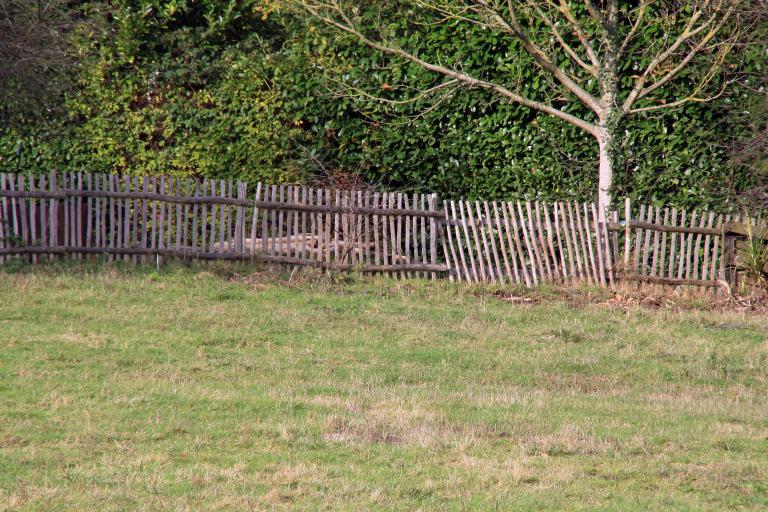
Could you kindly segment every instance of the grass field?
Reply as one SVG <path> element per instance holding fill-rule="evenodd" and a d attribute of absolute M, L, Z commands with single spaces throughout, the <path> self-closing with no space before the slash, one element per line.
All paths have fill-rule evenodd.
<path fill-rule="evenodd" d="M 626 309 L 552 298 L 512 304 L 492 295 L 443 283 L 324 277 L 320 275 L 228 277 L 223 269 L 124 270 L 69 268 L 0 273 L 0 510 L 263 510 L 267 509 L 406 510 L 763 510 L 768 509 L 768 318 L 721 312 Z"/>

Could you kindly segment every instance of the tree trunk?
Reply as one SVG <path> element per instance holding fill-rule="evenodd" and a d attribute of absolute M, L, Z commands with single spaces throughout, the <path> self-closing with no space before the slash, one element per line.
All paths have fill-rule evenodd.
<path fill-rule="evenodd" d="M 598 136 L 599 152 L 599 169 L 598 192 L 599 221 L 605 221 L 605 212 L 610 208 L 611 201 L 610 190 L 613 182 L 614 156 L 612 147 L 615 135 L 606 127 L 602 127 Z"/>

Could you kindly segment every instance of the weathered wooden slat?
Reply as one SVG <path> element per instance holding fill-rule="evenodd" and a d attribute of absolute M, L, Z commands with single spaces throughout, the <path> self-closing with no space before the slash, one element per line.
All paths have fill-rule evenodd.
<path fill-rule="evenodd" d="M 10 224 L 11 230 L 11 236 L 9 237 L 11 240 L 11 245 L 23 245 L 23 241 L 21 238 L 21 230 L 19 226 L 19 218 L 17 208 L 17 203 L 18 199 L 11 194 L 16 190 L 15 180 L 15 176 L 11 175 L 2 175 L 7 181 L 7 188 L 5 193 L 6 197 L 10 197 L 10 216 L 11 220 Z M 68 219 L 66 225 L 68 228 Z M 67 234 L 67 242 L 68 240 L 68 232 Z"/>
<path fill-rule="evenodd" d="M 526 200 L 525 204 L 526 210 L 526 216 L 521 215 L 521 221 L 523 218 L 527 219 L 527 226 L 533 250 L 539 269 L 539 273 L 543 281 L 547 280 L 551 280 L 551 275 L 548 267 L 545 263 L 544 257 L 542 257 L 543 247 L 541 247 L 540 237 L 538 232 L 535 227 L 535 221 L 532 206 L 530 202 Z"/>
<path fill-rule="evenodd" d="M 261 247 L 261 253 L 266 255 L 268 252 L 269 224 L 269 211 L 262 210 L 261 217 L 261 235 L 260 239 Z M 264 199 L 268 199 L 271 195 L 271 189 L 268 185 L 264 185 L 263 194 Z"/>
<path fill-rule="evenodd" d="M 454 273 L 458 266 L 453 263 L 449 252 L 447 236 L 448 236 L 447 225 L 444 221 L 437 222 L 438 228 L 439 245 L 443 248 L 443 257 L 448 269 L 446 274 L 450 282 L 454 282 L 457 278 Z M 442 211 L 446 211 L 447 205 L 443 204 L 442 207 Z M 435 199 L 435 208 L 437 208 L 437 199 Z M 416 275 L 419 276 L 418 272 Z"/>
<path fill-rule="evenodd" d="M 21 243 L 24 245 L 30 245 L 28 215 L 28 208 L 26 200 L 22 198 L 19 202 L 18 209 L 19 207 L 19 213 L 21 229 Z M 17 175 L 18 190 L 23 191 L 26 189 L 24 177 L 20 175 Z"/>
<path fill-rule="evenodd" d="M 260 211 L 258 207 L 254 207 L 252 211 L 251 223 L 250 236 L 250 252 L 252 256 L 256 253 L 257 245 L 258 222 L 259 218 L 259 211 Z M 258 181 L 254 195 L 254 203 L 260 199 L 261 195 L 262 183 Z"/>
<path fill-rule="evenodd" d="M 659 249 L 660 237 L 665 234 L 657 230 L 653 230 L 653 248 L 651 256 L 651 262 L 650 275 L 654 276 L 657 275 L 658 264 L 659 254 Z M 661 208 L 656 207 L 655 212 L 654 224 L 661 224 Z"/>
<path fill-rule="evenodd" d="M 575 227 L 575 239 L 577 242 L 577 248 L 580 254 L 580 258 L 583 262 L 583 273 L 582 278 L 586 280 L 589 284 L 593 282 L 593 267 L 590 263 L 589 252 L 587 248 L 588 241 L 586 238 L 583 228 L 581 216 L 578 203 L 572 203 L 573 215 L 572 220 Z M 569 214 L 571 210 L 571 203 L 569 203 Z"/>
<path fill-rule="evenodd" d="M 583 203 L 581 208 L 582 212 L 580 213 L 577 206 L 577 218 L 582 227 L 582 231 L 583 239 L 587 247 L 587 252 L 589 257 L 591 276 L 594 283 L 600 283 L 598 267 L 595 257 L 593 246 L 593 239 L 590 226 L 587 204 Z M 581 213 L 583 213 L 583 219 L 581 219 Z"/>
<path fill-rule="evenodd" d="M 312 243 L 309 244 L 310 259 L 314 261 L 321 261 L 322 257 L 322 239 L 321 241 L 322 232 L 319 228 L 321 224 L 320 215 L 316 212 L 310 212 L 310 232 Z M 320 203 L 320 190 L 309 188 L 309 204 L 316 205 Z"/>
<path fill-rule="evenodd" d="M 661 231 L 661 238 L 659 254 L 659 261 L 657 270 L 653 275 L 660 277 L 664 276 L 665 271 L 666 257 L 668 251 L 667 236 L 667 232 Z M 669 225 L 670 219 L 670 215 L 669 208 L 665 207 L 664 210 L 664 215 L 662 223 L 666 226 Z"/>
<path fill-rule="evenodd" d="M 645 228 L 641 227 L 636 227 L 633 247 L 632 256 L 632 273 L 636 274 L 640 274 L 640 257 L 642 250 L 642 243 L 644 231 Z M 639 207 L 639 211 L 638 218 L 646 225 L 646 205 L 642 204 Z"/>
<path fill-rule="evenodd" d="M 101 248 L 108 247 L 109 243 L 108 232 L 108 217 L 109 199 L 105 197 L 94 197 L 94 246 Z M 108 190 L 108 176 L 103 174 L 95 174 L 92 189 L 96 191 Z M 65 213 L 66 207 L 63 206 L 64 200 L 58 204 L 57 211 L 57 218 Z M 57 229 L 57 245 L 64 242 L 58 232 L 61 228 Z M 66 184 L 62 181 L 58 180 L 57 186 Z"/>
<path fill-rule="evenodd" d="M 229 231 L 229 205 L 222 203 L 219 207 L 218 243 L 219 250 L 223 252 L 229 252 L 229 244 L 230 240 Z M 227 187 L 227 180 L 221 179 L 219 182 L 219 193 L 222 198 L 229 198 Z M 280 187 L 281 195 L 281 201 L 282 203 L 283 186 Z"/>
<path fill-rule="evenodd" d="M 485 282 L 489 280 L 489 276 L 486 270 L 484 254 L 481 244 L 482 242 L 478 232 L 477 225 L 473 213 L 473 205 L 468 201 L 459 204 L 466 207 L 467 215 L 467 219 L 473 236 L 474 242 L 475 254 L 478 265 L 480 278 Z"/>
<path fill-rule="evenodd" d="M 487 201 L 484 201 L 483 204 L 487 234 L 490 242 L 490 247 L 493 258 L 492 261 L 494 265 L 492 268 L 495 280 L 505 285 L 504 271 L 501 265 L 501 261 L 499 257 L 496 241 L 497 234 L 494 230 L 494 221 Z M 498 230 L 498 223 L 495 224 Z"/>
<path fill-rule="evenodd" d="M 93 247 L 93 243 L 94 235 L 97 230 L 94 226 L 96 222 L 96 216 L 94 204 L 97 200 L 91 197 L 89 197 L 85 202 L 86 215 L 85 216 L 85 247 Z M 85 184 L 88 190 L 93 190 L 93 175 L 89 172 L 85 177 Z"/>
<path fill-rule="evenodd" d="M 696 235 L 692 233 L 689 233 L 686 238 L 687 238 L 686 255 L 685 263 L 686 267 L 685 272 L 685 279 L 690 279 L 691 277 L 693 262 L 696 256 L 693 253 L 693 240 Z M 690 223 L 690 227 L 693 228 L 696 226 L 696 222 L 698 213 L 695 209 L 692 213 Z"/>
<path fill-rule="evenodd" d="M 587 276 L 585 272 L 585 265 L 583 264 L 582 257 L 573 208 L 572 202 L 564 202 L 562 210 L 563 214 L 563 220 L 566 225 L 566 232 L 570 233 L 569 238 L 572 247 L 569 247 L 571 259 L 575 261 L 576 272 L 574 278 L 583 281 L 587 280 Z"/>
<path fill-rule="evenodd" d="M 547 275 L 549 281 L 553 281 L 556 275 L 555 269 L 553 268 L 556 264 L 550 257 L 546 240 L 547 240 L 547 236 L 544 232 L 544 226 L 542 222 L 540 210 L 540 202 L 536 201 L 534 205 L 535 221 L 534 223 L 536 230 L 538 241 L 541 251 L 543 257 L 543 261 Z"/>
<path fill-rule="evenodd" d="M 228 215 L 227 219 L 225 236 L 226 236 L 227 251 L 231 252 L 231 251 L 235 250 L 238 228 L 237 224 L 238 212 L 237 208 L 241 206 L 239 205 L 227 206 Z M 238 194 L 237 183 L 230 178 L 227 183 L 227 198 L 233 198 Z"/>
<path fill-rule="evenodd" d="M 114 227 L 116 234 L 116 247 L 121 248 L 127 247 L 126 246 L 123 241 L 124 233 L 124 225 L 123 221 L 124 205 L 125 199 L 120 196 L 114 198 L 116 211 L 116 221 Z M 114 177 L 115 190 L 119 193 L 123 192 L 122 180 L 120 176 L 118 175 Z M 76 216 L 79 225 L 79 216 L 76 212 Z M 119 256 L 114 259 L 119 260 Z M 78 227 L 77 231 L 79 231 Z"/>
<path fill-rule="evenodd" d="M 567 253 L 567 256 L 569 275 L 572 281 L 578 280 L 580 274 L 579 269 L 576 265 L 576 255 L 571 235 L 571 230 L 566 213 L 565 204 L 562 202 L 557 203 L 559 212 L 560 222 L 562 227 L 563 237 L 565 240 L 565 246 L 560 248 L 562 253 Z"/>
<path fill-rule="evenodd" d="M 461 262 L 461 269 L 463 272 L 463 280 L 470 283 L 474 281 L 472 273 L 473 268 L 467 264 L 468 259 L 465 253 L 465 244 L 462 239 L 462 223 L 459 217 L 458 217 L 455 205 L 455 201 L 450 201 L 450 205 L 446 205 L 446 213 L 450 206 L 450 215 L 446 214 L 448 219 L 447 226 L 449 227 L 453 227 L 453 239 L 455 243 L 456 252 Z M 461 276 L 462 276 L 462 272 L 456 272 Z"/>
<path fill-rule="evenodd" d="M 116 196 L 108 197 L 109 205 L 109 209 L 107 222 L 107 226 L 109 237 L 109 248 L 114 249 L 118 249 L 117 229 L 116 212 Z M 111 174 L 108 177 L 108 192 L 116 192 L 115 181 L 115 176 Z M 114 260 L 114 253 L 109 253 L 109 259 L 110 261 Z"/>
<path fill-rule="evenodd" d="M 428 260 L 427 251 L 428 251 L 427 242 L 427 229 L 426 218 L 422 216 L 420 219 L 420 229 L 421 251 L 421 260 L 423 264 L 426 264 Z M 426 211 L 425 197 L 424 194 L 419 194 L 419 202 L 418 209 L 421 211 Z"/>
<path fill-rule="evenodd" d="M 507 211 L 503 202 L 494 201 L 493 203 L 496 220 L 499 227 L 501 244 L 508 276 L 512 280 L 514 275 L 514 282 L 518 284 L 523 281 L 518 264 L 518 252 L 514 244 L 512 231 Z"/>
<path fill-rule="evenodd" d="M 519 227 L 523 235 L 523 244 L 527 250 L 528 255 L 529 257 L 528 262 L 531 272 L 533 284 L 537 285 L 544 275 L 541 271 L 540 265 L 536 256 L 535 246 L 526 226 L 526 219 L 522 209 L 521 203 L 518 200 L 517 205 L 517 212 L 516 216 L 510 202 L 510 212 L 513 222 L 513 228 L 517 233 Z"/>
<path fill-rule="evenodd" d="M 445 230 L 449 252 L 446 253 L 446 261 L 449 262 L 449 266 L 455 274 L 455 278 L 459 281 L 468 281 L 469 279 L 466 270 L 466 266 L 462 264 L 456 249 L 455 234 L 454 232 L 458 226 L 453 225 L 453 220 L 449 212 L 449 204 L 444 204 L 444 210 L 446 215 L 445 220 Z M 414 255 L 417 255 L 417 244 L 414 244 Z M 414 202 L 415 204 L 416 198 L 414 194 Z"/>
<path fill-rule="evenodd" d="M 407 216 L 404 220 L 404 249 L 405 253 L 406 261 L 417 261 L 414 257 L 413 249 L 411 246 L 411 218 Z M 403 194 L 403 206 L 408 210 L 411 206 L 407 194 Z M 409 279 L 414 277 L 412 273 L 409 273 L 408 275 Z"/>
<path fill-rule="evenodd" d="M 7 196 L 5 195 L 6 189 L 6 177 L 5 173 L 0 173 L 0 251 L 10 245 L 11 241 L 10 226 L 7 208 Z M 0 264 L 5 263 L 6 257 L 4 256 L 0 256 Z"/>
<path fill-rule="evenodd" d="M 531 259 L 532 268 L 536 264 L 538 278 L 545 282 L 547 276 L 536 240 L 536 234 L 533 227 L 532 213 L 530 202 L 526 201 L 526 213 L 523 212 L 521 203 L 518 201 L 518 210 L 519 218 L 525 240 L 533 255 Z"/>
<path fill-rule="evenodd" d="M 409 253 L 405 250 L 403 237 L 404 233 L 403 230 L 404 228 L 403 223 L 404 217 L 400 216 L 396 218 L 397 226 L 397 244 L 398 250 L 401 255 L 401 261 L 407 263 L 411 261 Z M 403 207 L 403 193 L 397 193 L 397 208 L 402 209 Z M 401 279 L 406 277 L 406 273 L 401 273 L 400 275 Z"/>
<path fill-rule="evenodd" d="M 437 239 L 437 232 L 439 228 L 437 220 L 439 217 L 430 214 L 429 218 L 430 222 L 430 265 L 436 266 L 438 258 Z M 429 200 L 429 211 L 434 214 L 437 210 L 437 197 L 435 194 L 431 194 Z M 431 277 L 433 281 L 437 278 L 437 274 L 432 270 Z"/>
<path fill-rule="evenodd" d="M 714 245 L 712 253 L 712 259 L 710 269 L 710 279 L 718 279 L 724 277 L 721 275 L 719 275 L 717 271 L 720 267 L 720 262 L 722 261 L 722 257 L 720 250 L 721 236 L 716 236 L 718 237 L 714 237 Z M 724 220 L 723 214 L 718 215 L 717 224 L 718 227 L 722 227 L 724 221 L 727 222 L 727 218 Z"/>
<path fill-rule="evenodd" d="M 603 251 L 604 246 L 602 238 L 598 213 L 595 204 L 591 202 L 591 208 L 594 232 L 595 236 L 595 248 L 599 281 L 603 285 L 607 284 L 605 268 L 606 267 L 603 254 L 604 250 Z"/>
<path fill-rule="evenodd" d="M 695 239 L 693 255 L 693 259 L 694 263 L 693 267 L 692 276 L 695 279 L 702 279 L 700 271 L 700 261 L 704 255 L 700 255 L 699 251 L 702 239 L 702 234 L 697 234 Z M 707 214 L 702 214 L 700 218 L 699 227 L 705 227 L 707 222 Z M 711 217 L 709 223 L 711 228 Z"/>
<path fill-rule="evenodd" d="M 512 244 L 511 238 L 502 221 L 502 218 L 499 213 L 498 202 L 493 200 L 493 219 L 498 232 L 499 242 L 499 250 L 501 254 L 504 265 L 504 272 L 501 274 L 506 276 L 511 282 L 519 282 L 519 273 L 515 266 L 515 273 L 513 274 L 508 255 L 508 251 L 512 250 L 511 248 Z M 508 246 L 505 242 L 509 243 Z"/>
<path fill-rule="evenodd" d="M 59 200 L 57 199 L 51 198 L 49 203 L 50 229 L 50 237 L 49 246 L 56 246 L 59 242 L 58 231 L 59 227 Z M 56 172 L 52 170 L 49 176 L 49 190 L 52 192 L 56 192 L 58 185 L 58 176 Z"/>
<path fill-rule="evenodd" d="M 646 275 L 650 273 L 649 262 L 649 255 L 652 254 L 651 249 L 651 238 L 654 233 L 658 234 L 658 231 L 646 230 L 643 242 L 642 268 L 641 273 Z M 646 211 L 646 223 L 652 223 L 654 214 L 658 210 L 653 206 L 648 204 Z"/>
<path fill-rule="evenodd" d="M 480 240 L 482 240 L 482 256 L 485 256 L 485 261 L 488 281 L 493 283 L 497 281 L 498 277 L 495 275 L 494 266 L 492 260 L 492 256 L 485 229 L 483 229 L 483 224 L 487 225 L 487 221 L 484 220 L 479 201 L 475 201 L 475 210 L 477 217 L 476 223 L 480 236 Z"/>
<path fill-rule="evenodd" d="M 464 205 L 465 202 L 462 200 L 458 202 L 461 226 L 463 230 L 466 243 L 466 249 L 470 264 L 472 275 L 476 283 L 480 282 L 482 276 L 483 281 L 485 276 L 478 271 L 482 263 L 477 263 L 475 257 L 476 251 L 470 233 L 471 231 L 467 221 L 467 216 L 465 216 Z"/>
<path fill-rule="evenodd" d="M 334 211 L 333 208 L 329 208 L 325 213 L 324 226 L 325 234 L 324 238 L 325 244 L 325 256 L 327 265 L 331 265 L 332 259 L 332 242 L 331 233 L 332 227 L 331 214 L 330 212 Z M 324 189 L 325 202 L 325 206 L 332 207 L 333 203 L 330 189 Z"/>
<path fill-rule="evenodd" d="M 686 236 L 683 232 L 680 237 L 678 266 L 677 279 L 682 280 L 685 272 L 686 252 Z M 687 212 L 683 209 L 681 216 L 680 222 L 680 226 L 686 226 Z"/>
<path fill-rule="evenodd" d="M 550 219 L 549 206 L 543 202 L 542 207 L 545 225 L 547 232 L 547 241 L 553 265 L 554 273 L 558 280 L 564 280 L 566 273 L 564 257 L 561 248 L 562 248 L 559 230 L 555 229 Z M 554 215 L 556 212 L 556 207 L 553 203 L 552 207 Z M 555 238 L 557 241 L 557 252 L 555 249 Z M 556 217 L 555 219 L 555 227 L 556 225 Z"/>
<path fill-rule="evenodd" d="M 69 239 L 71 244 L 77 247 L 80 247 L 80 238 L 79 234 L 80 228 L 80 212 L 78 208 L 79 197 L 75 196 L 69 200 Z M 69 179 L 69 186 L 74 190 L 79 190 L 77 184 L 77 173 L 72 172 L 68 173 Z M 79 260 L 83 258 L 83 254 L 75 254 L 73 258 Z"/>
<path fill-rule="evenodd" d="M 612 288 L 615 283 L 614 272 L 616 253 L 612 253 L 611 249 L 611 245 L 607 219 L 610 212 L 606 212 L 605 221 L 599 223 L 599 216 L 597 217 L 601 230 L 602 228 L 603 244 L 603 258 L 609 284 Z"/>
<path fill-rule="evenodd" d="M 340 190 L 334 190 L 332 203 L 336 208 L 333 218 L 333 241 L 334 261 L 339 265 L 344 263 L 342 254 L 341 253 L 341 249 L 342 221 L 340 213 L 343 211 L 341 204 Z M 394 236 L 392 236 L 391 243 L 394 243 Z M 393 224 L 390 224 L 390 227 L 393 231 Z"/>
<path fill-rule="evenodd" d="M 373 260 L 375 265 L 380 265 L 382 260 L 381 255 L 380 237 L 381 229 L 380 222 L 380 218 L 378 214 L 373 214 L 373 227 L 374 249 L 374 256 Z M 380 203 L 380 198 L 378 193 L 373 193 L 373 206 L 377 208 Z"/>
<path fill-rule="evenodd" d="M 420 256 L 419 227 L 420 217 L 413 216 L 409 216 L 411 226 L 412 250 L 413 261 L 416 262 L 421 261 Z M 420 194 L 414 192 L 411 199 L 410 208 L 413 209 L 419 209 Z M 417 277 L 425 277 L 425 274 L 419 272 L 415 273 Z M 449 215 L 449 213 L 446 205 L 446 215 Z"/>
<path fill-rule="evenodd" d="M 132 237 L 131 233 L 132 211 L 133 211 L 132 204 L 132 198 L 127 198 L 123 200 L 124 204 L 123 225 L 123 245 L 126 247 L 131 247 L 131 241 Z M 127 193 L 131 191 L 131 180 L 129 176 L 125 175 L 124 178 L 124 189 Z M 130 261 L 131 257 L 127 254 L 124 258 L 125 261 Z"/>
<path fill-rule="evenodd" d="M 710 258 L 715 259 L 715 254 L 713 250 L 712 243 L 717 237 L 710 237 L 710 235 L 706 235 L 704 244 L 705 248 L 705 259 L 703 263 L 702 276 L 703 280 L 713 279 L 717 278 L 714 274 L 710 273 Z M 719 223 L 719 219 L 712 211 L 710 214 L 710 219 L 708 223 L 708 227 L 720 226 Z"/>
<path fill-rule="evenodd" d="M 181 249 L 182 222 L 182 206 L 187 204 L 177 203 L 175 205 L 174 239 L 175 249 Z M 180 179 L 176 178 L 174 181 L 174 185 L 177 195 L 184 195 L 184 192 L 182 188 L 182 183 Z"/>
<path fill-rule="evenodd" d="M 674 272 L 676 260 L 675 255 L 676 255 L 677 239 L 677 232 L 671 230 L 670 243 L 669 256 L 667 278 L 670 279 L 674 277 Z M 671 211 L 670 224 L 673 228 L 677 226 L 678 220 L 677 209 L 673 207 Z"/>
<path fill-rule="evenodd" d="M 534 284 L 535 272 L 532 264 L 529 272 L 529 265 L 526 261 L 526 253 L 520 237 L 520 231 L 518 227 L 515 210 L 512 202 L 502 202 L 501 205 L 507 227 L 511 232 L 515 247 L 516 258 L 512 261 L 518 261 L 520 265 L 520 272 L 523 277 L 525 284 L 530 287 Z"/>
<path fill-rule="evenodd" d="M 42 199 L 40 201 L 40 216 L 39 214 L 40 222 L 40 232 L 39 234 L 40 242 L 43 246 L 47 246 L 49 243 L 50 237 L 49 233 L 51 226 L 48 213 L 48 200 Z M 48 190 L 47 177 L 46 175 L 40 175 L 38 185 L 39 190 Z M 52 260 L 52 255 L 47 255 L 47 261 Z M 91 232 L 90 228 L 88 232 L 89 234 Z"/>
<path fill-rule="evenodd" d="M 37 245 L 37 198 L 30 198 L 28 207 L 29 215 L 29 241 L 31 245 Z M 37 187 L 33 177 L 29 176 L 28 190 L 36 191 Z M 31 255 L 29 260 L 33 263 L 39 262 L 38 255 Z"/>
<path fill-rule="evenodd" d="M 214 252 L 217 237 L 216 232 L 219 223 L 218 220 L 218 215 L 221 209 L 221 205 L 213 203 L 209 206 L 211 210 L 210 215 L 210 219 L 208 227 L 209 231 L 208 239 L 209 248 L 209 252 Z M 211 180 L 208 184 L 210 188 L 210 194 L 213 195 L 217 193 L 217 186 L 215 180 Z"/>

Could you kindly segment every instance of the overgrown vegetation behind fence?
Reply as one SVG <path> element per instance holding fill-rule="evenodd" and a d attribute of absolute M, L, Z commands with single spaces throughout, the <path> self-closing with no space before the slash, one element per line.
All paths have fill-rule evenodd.
<path fill-rule="evenodd" d="M 635 211 L 627 201 L 622 212 L 608 212 L 602 221 L 595 204 L 572 203 L 439 201 L 435 195 L 388 193 L 365 190 L 334 190 L 301 186 L 259 184 L 252 190 L 243 182 L 90 174 L 51 173 L 47 176 L 0 175 L 0 262 L 19 255 L 35 263 L 68 254 L 80 259 L 103 255 L 111 259 L 157 263 L 164 258 L 249 260 L 411 276 L 442 276 L 468 282 L 516 283 L 531 286 L 544 282 L 586 282 L 609 286 L 624 278 L 663 283 L 712 286 L 725 275 L 730 257 L 724 257 L 723 230 L 735 217 L 640 205 Z"/>

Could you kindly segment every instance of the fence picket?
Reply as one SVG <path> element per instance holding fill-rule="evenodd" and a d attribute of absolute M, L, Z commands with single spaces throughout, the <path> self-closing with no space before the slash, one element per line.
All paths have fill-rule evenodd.
<path fill-rule="evenodd" d="M 596 255 L 598 267 L 599 282 L 603 285 L 607 284 L 606 278 L 603 245 L 602 237 L 601 235 L 599 218 L 597 213 L 597 209 L 594 203 L 591 203 L 591 209 L 593 217 L 593 223 L 595 235 L 595 241 Z"/>
<path fill-rule="evenodd" d="M 519 219 L 519 226 L 521 231 L 522 231 L 524 243 L 529 257 L 528 262 L 531 272 L 534 285 L 538 285 L 539 281 L 543 280 L 544 276 L 542 272 L 538 258 L 536 256 L 536 248 L 531 235 L 530 237 L 526 225 L 527 221 L 522 209 L 522 205 L 518 200 L 517 205 L 517 218 L 515 218 L 515 214 L 510 206 L 510 212 L 513 218 L 513 227 L 517 233 L 518 228 L 517 221 Z"/>
<path fill-rule="evenodd" d="M 488 202 L 484 200 L 483 205 L 486 222 L 487 232 L 491 247 L 491 250 L 493 254 L 493 261 L 495 264 L 493 270 L 497 281 L 503 285 L 506 281 L 504 276 L 504 272 L 502 268 L 497 246 L 496 241 L 497 231 L 494 231 L 494 223 L 498 231 L 500 228 L 497 218 L 495 222 L 492 216 Z"/>

